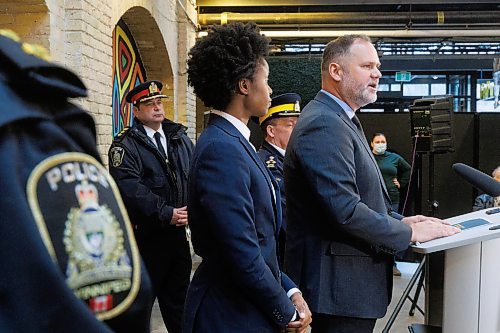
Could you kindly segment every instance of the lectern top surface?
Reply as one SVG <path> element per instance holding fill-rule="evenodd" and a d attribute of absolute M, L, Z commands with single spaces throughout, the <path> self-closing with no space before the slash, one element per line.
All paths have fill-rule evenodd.
<path fill-rule="evenodd" d="M 492 214 L 486 214 L 493 209 L 492 208 L 453 217 L 445 220 L 453 224 L 460 224 L 463 229 L 461 233 L 412 246 L 413 251 L 426 254 L 458 247 L 472 244 L 500 237 L 500 229 L 490 230 L 490 228 L 500 224 L 500 213 Z"/>

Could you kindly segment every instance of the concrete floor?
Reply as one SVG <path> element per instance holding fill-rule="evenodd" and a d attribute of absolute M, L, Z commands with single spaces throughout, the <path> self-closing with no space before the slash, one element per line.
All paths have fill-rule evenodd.
<path fill-rule="evenodd" d="M 402 273 L 402 277 L 394 277 L 394 285 L 393 298 L 385 317 L 377 321 L 374 331 L 374 333 L 381 333 L 393 311 L 403 292 L 417 267 L 417 264 L 409 263 L 398 263 L 398 267 Z M 410 307 L 410 302 L 406 301 L 403 307 L 390 330 L 388 331 L 391 333 L 408 333 L 408 326 L 414 323 L 424 323 L 424 318 L 418 310 L 413 317 L 408 315 Z M 151 333 L 168 333 L 164 325 L 157 302 L 155 303 L 152 316 L 152 328 Z M 423 291 L 420 295 L 418 303 L 422 309 L 424 306 L 424 298 Z M 411 296 L 413 296 L 413 292 L 412 290 Z"/>

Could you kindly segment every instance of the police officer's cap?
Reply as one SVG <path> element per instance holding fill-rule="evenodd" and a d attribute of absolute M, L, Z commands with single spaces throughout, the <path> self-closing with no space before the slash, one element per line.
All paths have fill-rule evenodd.
<path fill-rule="evenodd" d="M 262 124 L 266 121 L 274 118 L 283 117 L 298 117 L 300 114 L 300 106 L 301 98 L 299 94 L 293 93 L 287 93 L 285 94 L 279 95 L 273 98 L 270 107 L 268 111 L 264 116 L 259 118 L 259 124 L 263 125 Z"/>
<path fill-rule="evenodd" d="M 142 102 L 153 99 L 158 98 L 167 98 L 167 96 L 162 94 L 161 91 L 163 84 L 159 81 L 156 80 L 147 81 L 142 83 L 134 88 L 127 94 L 126 99 L 127 102 L 136 105 L 140 102 Z"/>

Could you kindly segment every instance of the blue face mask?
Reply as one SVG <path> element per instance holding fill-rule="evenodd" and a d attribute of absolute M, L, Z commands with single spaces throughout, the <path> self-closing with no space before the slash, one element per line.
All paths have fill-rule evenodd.
<path fill-rule="evenodd" d="M 385 143 L 377 143 L 375 144 L 374 145 L 374 152 L 379 155 L 381 155 L 385 153 L 387 146 L 387 144 Z"/>

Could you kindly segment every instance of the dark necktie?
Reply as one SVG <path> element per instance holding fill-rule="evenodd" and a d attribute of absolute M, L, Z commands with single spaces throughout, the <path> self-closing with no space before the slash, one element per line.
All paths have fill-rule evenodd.
<path fill-rule="evenodd" d="M 157 147 L 164 159 L 167 159 L 167 156 L 163 146 L 161 142 L 161 134 L 159 132 L 155 132 L 154 136 L 157 146 Z"/>
<path fill-rule="evenodd" d="M 358 130 L 362 131 L 361 123 L 360 122 L 357 116 L 355 114 L 352 119 L 351 117 L 352 122 L 356 125 L 356 126 Z"/>
<path fill-rule="evenodd" d="M 351 120 L 355 125 L 359 132 L 362 137 L 366 140 L 366 138 L 363 129 L 359 120 L 357 116 L 355 114 Z"/>

